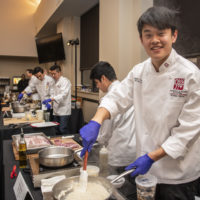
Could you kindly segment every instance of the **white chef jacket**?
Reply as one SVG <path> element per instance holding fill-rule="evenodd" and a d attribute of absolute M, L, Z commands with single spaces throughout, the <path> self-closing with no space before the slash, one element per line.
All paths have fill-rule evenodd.
<path fill-rule="evenodd" d="M 25 89 L 24 91 L 27 93 L 30 93 L 35 92 L 31 95 L 31 96 L 33 100 L 40 100 L 39 94 L 38 93 L 34 93 L 36 92 L 36 88 L 35 85 L 40 81 L 33 75 L 32 75 L 29 81 L 28 85 Z"/>
<path fill-rule="evenodd" d="M 62 76 L 56 81 L 56 82 L 51 90 L 51 98 L 54 98 L 55 100 L 53 103 L 53 115 L 60 116 L 67 115 L 71 115 L 71 84 L 70 80 Z"/>
<path fill-rule="evenodd" d="M 108 161 L 109 165 L 114 166 L 126 166 L 133 162 L 136 158 L 136 146 L 135 129 L 135 125 L 134 108 L 132 105 L 125 113 L 121 114 L 121 113 L 117 115 L 114 119 L 104 121 L 100 129 L 99 135 L 97 140 L 101 144 L 105 144 L 108 150 Z M 112 91 L 113 89 L 118 87 L 120 83 L 121 82 L 117 80 L 113 82 L 112 82 L 108 89 L 108 92 Z"/>
<path fill-rule="evenodd" d="M 194 64 L 176 53 L 176 51 L 172 49 L 171 53 L 167 60 L 161 65 L 158 72 L 155 71 L 150 58 L 140 64 L 136 65 L 128 75 L 121 83 L 119 87 L 104 97 L 99 107 L 105 107 L 110 113 L 113 119 L 117 114 L 126 111 L 133 103 L 135 107 L 137 157 L 162 147 L 167 155 L 153 164 L 149 172 L 155 175 L 160 183 L 176 184 L 189 182 L 197 179 L 200 175 L 200 93 L 200 71 Z"/>
<path fill-rule="evenodd" d="M 50 91 L 52 87 L 55 83 L 54 79 L 51 77 L 47 75 L 44 75 L 44 79 L 42 81 L 38 79 L 38 81 L 36 85 L 35 86 L 38 93 L 40 97 L 41 101 L 41 102 L 45 100 L 45 99 L 49 99 L 50 97 L 50 93 L 51 95 Z"/>

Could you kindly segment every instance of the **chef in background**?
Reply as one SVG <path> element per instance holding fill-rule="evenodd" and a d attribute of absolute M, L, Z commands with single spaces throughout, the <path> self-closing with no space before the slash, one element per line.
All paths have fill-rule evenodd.
<path fill-rule="evenodd" d="M 28 85 L 28 81 L 25 76 L 25 74 L 22 74 L 21 76 L 21 80 L 19 81 L 17 86 L 18 88 L 19 93 L 21 93 Z"/>
<path fill-rule="evenodd" d="M 51 86 L 51 94 L 50 98 L 47 98 L 41 102 L 48 107 L 46 108 L 50 107 L 49 101 L 50 102 L 52 102 L 53 108 L 53 115 L 54 121 L 58 122 L 60 124 L 57 128 L 58 134 L 70 134 L 69 126 L 69 122 L 71 114 L 71 84 L 70 80 L 65 77 L 62 76 L 61 71 L 61 67 L 57 65 L 54 65 L 50 67 L 50 72 L 52 76 L 55 81 L 55 84 Z"/>
<path fill-rule="evenodd" d="M 38 80 L 33 74 L 33 69 L 27 69 L 26 72 L 27 77 L 29 77 L 29 79 L 28 86 L 19 94 L 18 99 L 18 100 L 22 100 L 20 99 L 25 95 L 23 94 L 28 94 L 26 95 L 31 96 L 32 100 L 37 101 L 35 100 L 40 100 L 39 94 L 37 92 L 35 85 L 37 84 Z"/>
<path fill-rule="evenodd" d="M 54 79 L 51 77 L 45 74 L 43 69 L 40 67 L 35 67 L 33 71 L 33 73 L 37 78 L 38 80 L 36 84 L 35 82 L 35 87 L 40 97 L 41 101 L 42 102 L 46 99 L 50 98 L 50 91 L 52 87 L 55 83 Z M 48 107 L 47 108 L 47 109 L 51 109 L 51 106 L 50 106 Z"/>
<path fill-rule="evenodd" d="M 108 161 L 110 174 L 119 174 L 123 172 L 125 167 L 131 163 L 136 159 L 136 147 L 135 128 L 135 124 L 134 107 L 132 106 L 124 113 L 120 113 L 114 118 L 110 120 L 105 120 L 102 125 L 97 139 L 99 143 L 106 146 L 108 150 Z M 101 61 L 95 65 L 92 69 L 90 74 L 90 78 L 95 82 L 97 88 L 99 88 L 102 92 L 107 93 L 118 87 L 120 83 L 117 79 L 115 72 L 112 66 L 107 62 Z"/>

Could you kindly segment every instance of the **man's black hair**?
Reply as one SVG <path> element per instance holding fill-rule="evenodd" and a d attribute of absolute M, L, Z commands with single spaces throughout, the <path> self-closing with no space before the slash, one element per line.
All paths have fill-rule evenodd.
<path fill-rule="evenodd" d="M 33 73 L 34 75 L 40 72 L 41 72 L 43 75 L 44 71 L 40 66 L 39 68 L 38 66 L 34 68 Z"/>
<path fill-rule="evenodd" d="M 56 70 L 56 72 L 61 72 L 61 67 L 58 65 L 54 65 L 50 67 L 51 72 L 52 70 Z"/>
<path fill-rule="evenodd" d="M 142 14 L 137 23 L 137 28 L 141 38 L 142 34 L 142 31 L 143 27 L 145 24 L 150 25 L 161 30 L 165 29 L 170 28 L 172 32 L 173 35 L 176 29 L 177 29 L 177 25 L 178 21 L 177 16 L 179 12 L 174 10 L 168 9 L 170 8 L 164 7 L 155 6 L 148 9 Z"/>
<path fill-rule="evenodd" d="M 33 74 L 33 69 L 28 69 L 25 71 L 27 71 L 32 74 Z"/>
<path fill-rule="evenodd" d="M 101 77 L 104 75 L 108 80 L 113 81 L 117 79 L 116 74 L 113 68 L 108 62 L 101 61 L 97 63 L 93 66 L 93 67 L 90 74 L 90 79 L 94 80 L 95 79 L 99 80 L 100 81 L 101 81 Z"/>

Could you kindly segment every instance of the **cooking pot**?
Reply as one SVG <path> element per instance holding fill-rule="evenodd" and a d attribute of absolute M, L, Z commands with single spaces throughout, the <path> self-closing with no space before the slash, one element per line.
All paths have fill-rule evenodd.
<path fill-rule="evenodd" d="M 20 102 L 18 101 L 14 101 L 16 102 L 12 102 L 11 105 L 14 113 L 22 113 L 29 110 L 30 108 L 31 107 L 27 104 L 23 105 L 25 104 L 20 104 Z"/>
<path fill-rule="evenodd" d="M 105 200 L 109 199 L 112 195 L 118 200 L 124 200 L 124 198 L 118 193 L 116 189 L 112 184 L 121 178 L 131 173 L 136 169 L 134 168 L 132 169 L 131 169 L 122 173 L 115 178 L 110 182 L 110 181 L 103 177 L 100 177 L 88 176 L 88 182 L 91 183 L 95 183 L 99 184 L 104 187 L 109 194 L 109 197 L 106 199 Z M 73 189 L 72 187 L 74 184 L 79 182 L 79 176 L 74 176 L 62 180 L 55 184 L 52 190 L 54 199 L 57 200 L 65 200 L 68 194 L 73 191 Z"/>
<path fill-rule="evenodd" d="M 73 162 L 74 158 L 74 154 L 80 151 L 81 151 L 81 149 L 76 151 L 70 148 L 62 146 L 51 146 L 43 149 L 38 152 L 39 158 L 39 163 L 44 166 L 49 167 L 61 167 L 69 164 Z"/>
<path fill-rule="evenodd" d="M 12 107 L 16 107 L 20 105 L 20 102 L 18 101 L 14 101 L 11 103 Z"/>
<path fill-rule="evenodd" d="M 78 184 L 79 180 L 79 176 L 75 176 L 68 178 L 64 179 L 61 181 L 55 184 L 52 190 L 53 192 L 53 196 L 55 200 L 65 200 L 67 196 L 73 189 L 72 190 L 72 185 L 77 182 Z M 113 194 L 118 192 L 116 190 L 112 185 L 106 178 L 102 177 L 95 177 L 89 176 L 88 178 L 88 182 L 93 183 L 97 183 L 101 185 L 106 189 L 109 194 L 109 197 Z"/>

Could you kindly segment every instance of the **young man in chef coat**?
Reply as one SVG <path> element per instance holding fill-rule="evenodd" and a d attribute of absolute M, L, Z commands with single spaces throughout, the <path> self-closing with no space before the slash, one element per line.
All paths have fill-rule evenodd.
<path fill-rule="evenodd" d="M 37 81 L 36 85 L 35 83 L 35 87 L 40 97 L 42 103 L 45 99 L 51 98 L 50 97 L 50 95 L 51 91 L 50 91 L 52 87 L 55 83 L 55 82 L 53 78 L 45 74 L 44 71 L 41 67 L 35 67 L 33 71 L 33 73 L 39 81 Z M 49 103 L 47 106 L 47 109 L 51 109 L 51 105 Z"/>
<path fill-rule="evenodd" d="M 124 167 L 128 165 L 133 162 L 136 158 L 135 125 L 134 108 L 132 105 L 126 112 L 122 114 L 118 114 L 114 119 L 110 120 L 105 120 L 102 125 L 97 139 L 99 143 L 106 146 L 108 150 L 108 162 L 111 174 L 121 173 L 124 171 Z M 94 66 L 90 74 L 90 78 L 95 82 L 97 88 L 99 88 L 102 92 L 107 93 L 118 87 L 120 83 L 117 79 L 115 72 L 112 66 L 107 62 L 101 61 Z"/>
<path fill-rule="evenodd" d="M 126 170 L 136 167 L 136 170 L 130 175 L 135 176 L 139 174 L 144 174 L 148 172 L 154 175 L 158 178 L 158 182 L 155 200 L 194 200 L 199 191 L 200 161 L 200 87 L 200 70 L 192 63 L 178 54 L 171 46 L 176 42 L 178 34 L 176 26 L 176 13 L 168 8 L 162 7 L 151 7 L 140 17 L 137 24 L 141 42 L 150 58 L 134 67 L 127 76 L 116 89 L 109 93 L 103 98 L 95 115 L 89 123 L 79 131 L 83 140 L 84 148 L 81 153 L 82 157 L 87 149 L 90 151 L 94 142 L 96 141 L 100 127 L 104 120 L 109 119 L 113 119 L 117 114 L 126 112 L 133 104 L 135 108 L 136 128 L 137 160 L 128 166 Z"/>
<path fill-rule="evenodd" d="M 31 69 L 27 69 L 26 72 L 27 77 L 29 77 L 29 79 L 28 86 L 24 89 L 25 90 L 21 92 L 18 97 L 19 101 L 24 95 L 24 94 L 28 94 L 26 95 L 31 96 L 32 100 L 40 100 L 40 98 L 36 90 L 35 84 L 36 85 L 38 81 L 38 80 L 33 74 L 33 70 Z"/>
<path fill-rule="evenodd" d="M 48 106 L 49 102 L 52 102 L 53 108 L 53 113 L 54 121 L 58 122 L 59 124 L 58 129 L 58 133 L 61 134 L 70 134 L 69 126 L 69 122 L 71 113 L 71 84 L 70 80 L 65 77 L 62 76 L 61 71 L 61 67 L 57 65 L 54 65 L 50 67 L 50 72 L 52 76 L 55 81 L 55 83 L 52 87 L 51 89 L 51 93 L 50 98 L 45 99 L 42 103 Z"/>

